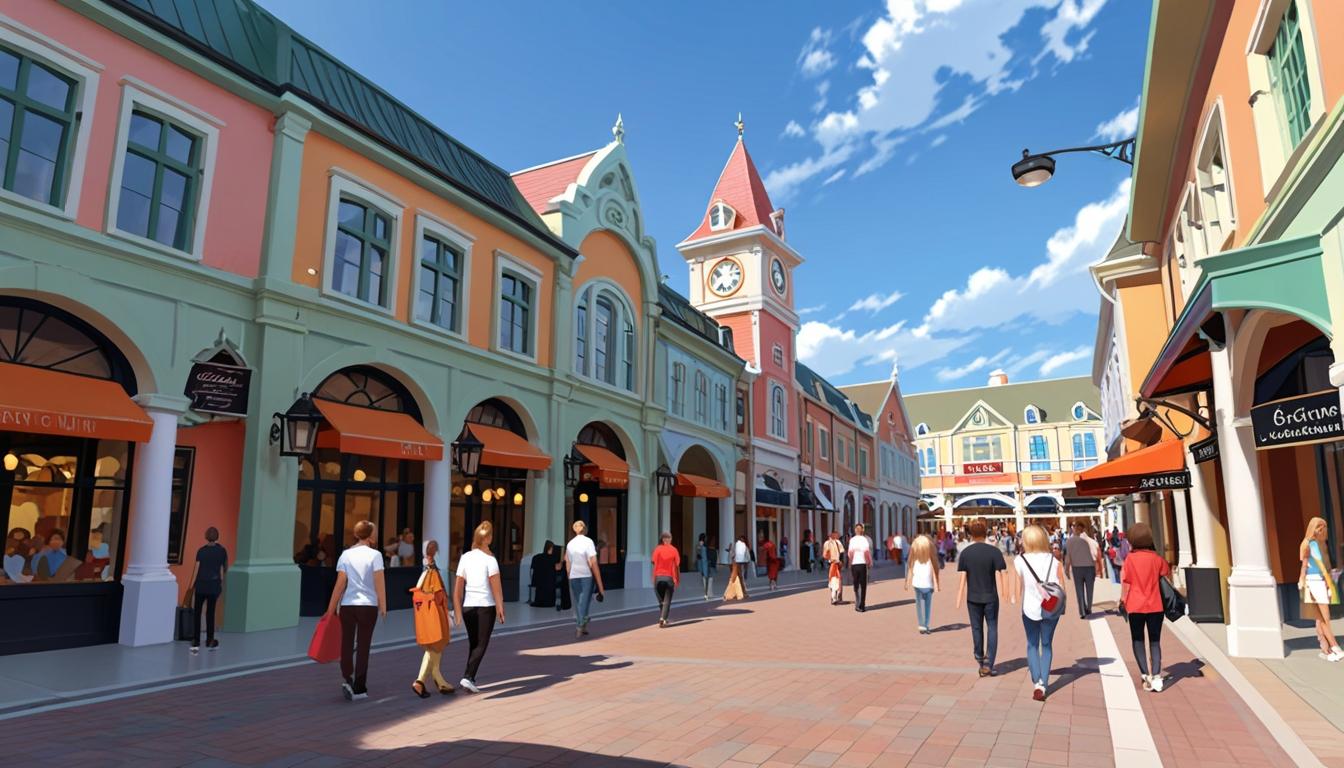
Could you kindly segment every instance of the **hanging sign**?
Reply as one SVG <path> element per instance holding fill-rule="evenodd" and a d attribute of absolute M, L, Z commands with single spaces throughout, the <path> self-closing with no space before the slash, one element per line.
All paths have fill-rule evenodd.
<path fill-rule="evenodd" d="M 963 474 L 970 475 L 976 475 L 999 474 L 1003 473 L 1003 461 L 986 461 L 984 462 L 969 462 L 963 464 Z"/>
<path fill-rule="evenodd" d="M 245 367 L 209 362 L 196 362 L 192 367 L 188 376 L 184 394 L 191 399 L 191 408 L 197 412 L 221 415 L 244 417 L 247 413 L 252 370 Z"/>
<path fill-rule="evenodd" d="M 1202 463 L 1219 458 L 1219 452 L 1216 434 L 1206 439 L 1190 446 L 1190 452 L 1195 463 Z"/>
<path fill-rule="evenodd" d="M 1344 439 L 1344 419 L 1341 415 L 1340 390 L 1332 389 L 1270 402 L 1251 408 L 1251 418 L 1256 448 L 1260 449 L 1327 442 Z"/>
<path fill-rule="evenodd" d="M 1165 472 L 1137 477 L 1137 487 L 1135 492 L 1146 492 L 1190 488 L 1190 475 L 1188 471 L 1182 470 L 1181 471 Z"/>

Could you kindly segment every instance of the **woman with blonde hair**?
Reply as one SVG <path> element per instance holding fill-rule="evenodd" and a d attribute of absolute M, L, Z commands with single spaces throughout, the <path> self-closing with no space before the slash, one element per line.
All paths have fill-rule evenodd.
<path fill-rule="evenodd" d="M 493 527 L 490 521 L 483 521 L 474 529 L 472 550 L 462 555 L 457 568 L 453 602 L 456 615 L 465 623 L 469 642 L 469 653 L 463 677 L 458 683 L 461 687 L 473 693 L 481 692 L 475 682 L 476 675 L 488 647 L 491 634 L 496 622 L 503 624 L 505 618 L 499 564 L 490 549 L 493 539 Z"/>
<path fill-rule="evenodd" d="M 1299 550 L 1302 564 L 1299 581 L 1303 617 L 1315 620 L 1317 638 L 1322 646 L 1319 657 L 1330 662 L 1344 661 L 1344 651 L 1334 637 L 1330 624 L 1330 606 L 1339 604 L 1340 598 L 1336 582 L 1339 572 L 1333 569 L 1329 558 L 1327 541 L 1328 529 L 1326 521 L 1320 517 L 1312 517 L 1308 522 Z"/>
<path fill-rule="evenodd" d="M 417 598 L 425 600 L 430 604 L 427 609 L 436 618 L 443 631 L 441 640 L 430 645 L 421 645 L 425 651 L 418 676 L 412 685 L 413 691 L 421 698 L 430 698 L 428 686 L 432 681 L 443 696 L 454 692 L 454 687 L 443 678 L 440 667 L 442 653 L 449 643 L 448 629 L 456 622 L 456 614 L 447 610 L 447 595 L 435 561 L 438 545 L 434 539 L 423 542 L 423 572 L 412 592 Z M 417 618 L 419 609 L 417 604 Z"/>
<path fill-rule="evenodd" d="M 1028 668 L 1033 682 L 1033 700 L 1044 701 L 1048 687 L 1048 681 L 1052 660 L 1052 641 L 1059 619 L 1063 612 L 1063 592 L 1060 587 L 1064 578 L 1063 564 L 1054 556 L 1048 535 L 1038 524 L 1025 527 L 1022 534 L 1024 553 L 1015 559 L 1014 564 L 1018 574 L 1018 593 L 1022 609 L 1024 630 L 1026 635 Z M 1055 595 L 1045 587 L 1053 583 Z"/>
<path fill-rule="evenodd" d="M 929 634 L 932 593 L 941 589 L 939 569 L 934 562 L 936 556 L 934 544 L 928 535 L 919 535 L 912 544 L 910 559 L 906 571 L 905 588 L 907 592 L 913 585 L 916 595 L 916 610 L 919 633 Z"/>

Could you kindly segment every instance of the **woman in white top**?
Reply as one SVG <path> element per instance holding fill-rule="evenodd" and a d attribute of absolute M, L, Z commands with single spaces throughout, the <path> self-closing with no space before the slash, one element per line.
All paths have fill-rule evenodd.
<path fill-rule="evenodd" d="M 469 653 L 464 675 L 458 685 L 473 693 L 481 692 L 475 682 L 476 673 L 488 647 L 490 637 L 496 622 L 502 624 L 505 620 L 499 564 L 489 549 L 493 539 L 493 525 L 485 520 L 475 528 L 473 536 L 473 549 L 459 557 L 453 599 L 455 614 L 465 623 L 469 642 Z"/>
<path fill-rule="evenodd" d="M 932 539 L 926 535 L 920 535 L 914 541 L 906 571 L 905 589 L 908 591 L 913 585 L 916 595 L 916 608 L 918 627 L 920 634 L 929 634 L 932 593 L 941 590 L 939 568 L 935 567 L 935 548 Z"/>
<path fill-rule="evenodd" d="M 1049 536 L 1038 524 L 1025 527 L 1022 535 L 1024 553 L 1015 559 L 1014 564 L 1018 574 L 1019 603 L 1022 607 L 1027 649 L 1028 668 L 1034 685 L 1033 700 L 1044 702 L 1052 660 L 1052 640 L 1061 614 L 1045 616 L 1040 603 L 1047 595 L 1042 592 L 1037 582 L 1062 584 L 1064 577 L 1062 563 L 1054 556 Z"/>
<path fill-rule="evenodd" d="M 327 614 L 339 616 L 342 629 L 341 671 L 343 678 L 342 692 L 346 699 L 352 701 L 367 698 L 366 679 L 371 640 L 377 618 L 386 616 L 387 606 L 382 553 L 373 547 L 377 532 L 374 523 L 361 519 L 352 526 L 356 543 L 342 552 L 336 565 L 337 575 Z"/>

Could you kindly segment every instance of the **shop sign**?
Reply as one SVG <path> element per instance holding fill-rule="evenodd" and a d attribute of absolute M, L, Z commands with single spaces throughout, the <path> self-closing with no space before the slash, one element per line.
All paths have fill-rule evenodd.
<path fill-rule="evenodd" d="M 1135 492 L 1147 492 L 1190 488 L 1190 475 L 1188 471 L 1182 470 L 1181 471 L 1167 472 L 1144 476 L 1138 478 L 1138 486 Z"/>
<path fill-rule="evenodd" d="M 1048 483 L 1052 482 L 1054 478 L 1051 474 L 1031 474 L 1031 481 L 1034 483 Z"/>
<path fill-rule="evenodd" d="M 1202 463 L 1219 458 L 1219 452 L 1216 434 L 1204 440 L 1190 446 L 1190 452 L 1195 463 Z"/>
<path fill-rule="evenodd" d="M 191 367 L 184 394 L 191 399 L 191 409 L 203 413 L 231 416 L 246 416 L 249 398 L 251 369 L 245 367 L 209 362 L 197 362 Z"/>
<path fill-rule="evenodd" d="M 1323 391 L 1279 400 L 1253 407 L 1250 412 L 1256 448 L 1260 449 L 1336 441 L 1344 438 L 1344 420 L 1341 416 L 1340 392 L 1334 388 Z"/>
<path fill-rule="evenodd" d="M 986 462 L 971 462 L 963 464 L 963 474 L 970 475 L 980 475 L 999 474 L 1003 473 L 1003 461 L 988 461 Z"/>

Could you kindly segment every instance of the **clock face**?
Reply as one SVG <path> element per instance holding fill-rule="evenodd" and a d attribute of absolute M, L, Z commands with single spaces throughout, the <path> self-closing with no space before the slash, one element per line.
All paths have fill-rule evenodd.
<path fill-rule="evenodd" d="M 777 293 L 783 296 L 786 291 L 786 277 L 784 269 L 781 262 L 777 259 L 772 261 L 771 270 L 771 281 L 773 286 Z"/>
<path fill-rule="evenodd" d="M 716 264 L 709 273 L 708 285 L 711 291 L 720 296 L 728 296 L 735 292 L 742 284 L 743 272 L 741 265 L 736 261 L 730 258 L 725 258 Z"/>

